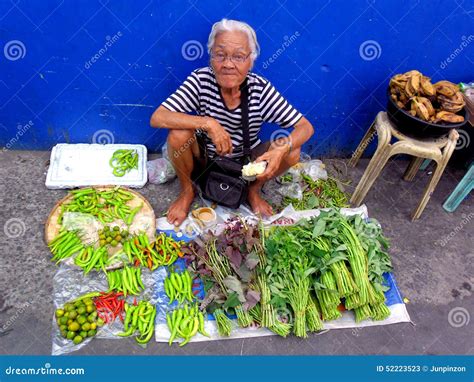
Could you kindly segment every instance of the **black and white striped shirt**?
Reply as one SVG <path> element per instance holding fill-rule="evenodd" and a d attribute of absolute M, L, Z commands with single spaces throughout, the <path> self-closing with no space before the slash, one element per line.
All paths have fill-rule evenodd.
<path fill-rule="evenodd" d="M 175 112 L 190 113 L 194 112 L 198 115 L 211 117 L 217 120 L 231 136 L 233 147 L 232 157 L 240 157 L 243 153 L 243 136 L 241 122 L 241 110 L 240 106 L 234 109 L 228 109 L 221 95 L 220 88 L 211 67 L 205 67 L 192 72 L 178 89 L 161 104 L 167 109 Z M 254 73 L 249 72 L 247 76 L 249 100 L 249 128 L 251 148 L 255 148 L 261 142 L 258 135 L 263 122 L 275 123 L 284 128 L 292 127 L 302 118 L 302 114 L 291 105 L 285 99 L 268 80 Z M 207 149 L 210 156 L 215 155 L 215 147 L 205 133 Z"/>

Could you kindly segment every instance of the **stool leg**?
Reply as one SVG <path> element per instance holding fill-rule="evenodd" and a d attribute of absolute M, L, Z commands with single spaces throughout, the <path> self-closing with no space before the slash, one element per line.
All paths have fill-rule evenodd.
<path fill-rule="evenodd" d="M 420 170 L 424 171 L 427 168 L 431 161 L 431 159 L 425 159 L 421 166 L 420 165 Z"/>
<path fill-rule="evenodd" d="M 354 152 L 349 162 L 349 166 L 354 167 L 356 166 L 361 156 L 369 144 L 372 139 L 372 138 L 375 133 L 375 121 L 374 121 L 366 132 L 364 136 L 359 144 L 357 148 Z"/>
<path fill-rule="evenodd" d="M 454 190 L 447 199 L 443 205 L 444 209 L 449 212 L 454 212 L 460 204 L 465 198 L 474 188 L 474 164 L 473 164 L 463 178 L 459 183 Z"/>
<path fill-rule="evenodd" d="M 375 180 L 379 175 L 382 170 L 390 157 L 390 147 L 386 146 L 376 151 L 362 177 L 357 186 L 350 200 L 351 204 L 355 206 L 359 206 L 372 186 Z"/>
<path fill-rule="evenodd" d="M 413 157 L 409 165 L 406 170 L 404 175 L 403 178 L 405 181 L 412 181 L 416 175 L 420 168 L 424 160 L 423 158 L 415 157 Z"/>
<path fill-rule="evenodd" d="M 433 174 L 431 179 L 417 208 L 414 212 L 412 216 L 412 221 L 417 220 L 421 215 L 437 185 L 452 154 L 454 150 L 456 144 L 456 140 L 450 139 L 444 149 L 442 158 L 437 164 L 435 172 Z"/>

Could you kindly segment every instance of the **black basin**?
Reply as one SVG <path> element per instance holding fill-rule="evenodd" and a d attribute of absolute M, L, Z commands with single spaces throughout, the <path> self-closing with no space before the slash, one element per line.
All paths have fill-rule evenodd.
<path fill-rule="evenodd" d="M 406 111 L 399 108 L 390 96 L 390 89 L 388 89 L 388 93 L 387 114 L 390 120 L 396 125 L 398 130 L 404 134 L 416 138 L 438 138 L 447 135 L 451 129 L 455 128 L 456 129 L 463 128 L 468 122 L 469 116 L 465 107 L 460 112 L 456 113 L 464 117 L 464 122 L 453 124 L 436 124 L 425 121 L 413 116 Z"/>

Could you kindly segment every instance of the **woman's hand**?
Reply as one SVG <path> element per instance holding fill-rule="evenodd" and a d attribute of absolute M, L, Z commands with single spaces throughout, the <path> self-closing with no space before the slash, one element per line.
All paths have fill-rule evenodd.
<path fill-rule="evenodd" d="M 267 181 L 271 179 L 277 175 L 283 159 L 287 153 L 287 145 L 283 146 L 279 146 L 272 148 L 259 157 L 257 158 L 255 162 L 265 161 L 267 162 L 267 166 L 264 172 L 256 177 L 258 180 Z"/>
<path fill-rule="evenodd" d="M 217 155 L 222 155 L 231 154 L 233 150 L 232 142 L 229 134 L 222 126 L 218 121 L 210 117 L 206 120 L 206 127 L 204 130 L 206 131 L 216 148 Z"/>

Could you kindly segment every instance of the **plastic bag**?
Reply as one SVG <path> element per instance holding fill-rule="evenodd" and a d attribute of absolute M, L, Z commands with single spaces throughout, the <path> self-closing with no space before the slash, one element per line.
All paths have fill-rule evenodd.
<path fill-rule="evenodd" d="M 311 156 L 309 154 L 302 152 L 300 154 L 300 161 L 301 163 L 305 163 L 311 161 Z"/>
<path fill-rule="evenodd" d="M 319 179 L 326 180 L 327 180 L 328 176 L 325 166 L 320 160 L 311 160 L 311 161 L 304 163 L 303 172 L 308 175 L 311 179 L 315 181 Z"/>
<path fill-rule="evenodd" d="M 53 288 L 54 292 L 53 299 L 55 310 L 64 306 L 64 304 L 81 296 L 87 293 L 104 291 L 108 291 L 108 285 L 106 277 L 103 272 L 90 272 L 86 277 L 80 269 L 71 267 L 66 265 L 61 265 L 55 275 L 53 282 Z M 61 336 L 55 317 L 53 316 L 52 323 L 53 327 L 52 344 L 52 355 L 59 355 L 78 350 L 95 338 L 100 339 L 120 339 L 125 338 L 117 336 L 118 333 L 123 331 L 123 323 L 117 318 L 113 323 L 105 325 L 98 330 L 95 337 L 86 339 L 77 345 Z M 148 300 L 153 304 L 157 304 L 157 297 L 154 293 L 158 281 L 161 281 L 160 275 L 165 269 L 161 267 L 155 272 L 151 272 L 147 269 L 143 269 L 142 276 L 142 281 L 146 289 L 140 295 L 134 296 L 128 296 L 126 300 L 131 304 L 136 296 L 137 301 L 144 300 Z"/>
<path fill-rule="evenodd" d="M 277 192 L 281 195 L 285 197 L 290 197 L 298 200 L 302 200 L 303 196 L 303 189 L 299 183 L 290 183 L 284 185 L 277 189 Z"/>
<path fill-rule="evenodd" d="M 166 143 L 162 148 L 162 157 L 151 161 L 147 161 L 148 181 L 153 184 L 162 184 L 168 182 L 176 177 L 176 173 L 169 159 Z"/>

